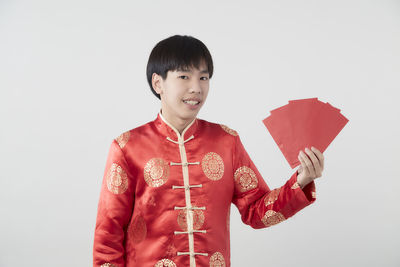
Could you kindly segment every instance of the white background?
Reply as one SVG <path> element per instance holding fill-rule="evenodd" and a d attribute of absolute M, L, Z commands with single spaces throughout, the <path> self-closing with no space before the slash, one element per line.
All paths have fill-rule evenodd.
<path fill-rule="evenodd" d="M 400 63 L 400 1 L 165 1 L 53 1 L 12 1 L 0 0 L 0 266 L 91 266 L 93 238 L 99 192 L 109 146 L 112 140 L 121 133 L 154 119 L 160 107 L 159 100 L 152 95 L 146 81 L 145 70 L 150 51 L 158 41 L 175 34 L 187 34 L 202 40 L 210 50 L 215 64 L 215 73 L 210 82 L 210 94 L 198 117 L 210 121 L 223 123 L 238 131 L 249 154 L 271 188 L 283 185 L 293 172 L 262 123 L 270 110 L 285 104 L 291 99 L 316 97 L 341 109 L 350 121 L 325 152 L 326 166 L 323 177 L 316 181 L 317 201 L 285 222 L 263 230 L 255 230 L 242 223 L 236 207 L 232 207 L 231 230 L 232 267 L 253 266 L 400 266 L 400 205 L 398 168 L 400 143 L 399 118 Z"/>

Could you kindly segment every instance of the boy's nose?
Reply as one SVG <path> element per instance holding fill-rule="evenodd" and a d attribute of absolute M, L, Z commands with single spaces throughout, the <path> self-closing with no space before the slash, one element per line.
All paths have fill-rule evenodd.
<path fill-rule="evenodd" d="M 200 84 L 201 83 L 195 82 L 193 83 L 192 83 L 189 91 L 191 92 L 189 93 L 201 93 L 202 90 Z"/>

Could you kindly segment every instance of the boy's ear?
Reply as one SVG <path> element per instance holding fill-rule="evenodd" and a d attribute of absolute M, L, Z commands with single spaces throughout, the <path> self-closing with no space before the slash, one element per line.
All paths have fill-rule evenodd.
<path fill-rule="evenodd" d="M 161 85 L 162 81 L 160 80 L 163 78 L 159 75 L 155 73 L 153 73 L 152 76 L 152 84 L 153 88 L 156 92 L 157 94 L 161 94 L 162 90 L 162 86 Z"/>

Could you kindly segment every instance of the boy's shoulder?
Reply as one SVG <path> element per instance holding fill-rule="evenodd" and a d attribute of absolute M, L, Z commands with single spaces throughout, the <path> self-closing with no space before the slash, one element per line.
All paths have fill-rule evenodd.
<path fill-rule="evenodd" d="M 150 125 L 154 122 L 152 121 L 150 121 L 143 124 L 130 129 L 123 132 L 113 139 L 118 143 L 118 145 L 122 148 L 126 145 L 133 135 L 135 136 L 139 136 L 142 134 L 152 126 Z"/>
<path fill-rule="evenodd" d="M 200 125 L 201 128 L 208 128 L 212 130 L 221 132 L 224 135 L 238 136 L 238 132 L 235 130 L 222 123 L 212 122 L 202 119 L 198 119 L 198 121 Z"/>

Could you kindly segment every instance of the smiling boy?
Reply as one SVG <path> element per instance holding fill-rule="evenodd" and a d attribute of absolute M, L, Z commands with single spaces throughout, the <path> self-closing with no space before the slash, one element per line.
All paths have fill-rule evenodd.
<path fill-rule="evenodd" d="M 200 69 L 194 68 L 169 71 L 166 79 L 164 80 L 157 74 L 153 72 L 152 85 L 157 94 L 161 95 L 161 113 L 165 120 L 172 124 L 177 129 L 179 133 L 182 133 L 183 129 L 194 119 L 207 98 L 209 87 L 209 74 L 205 63 L 201 61 Z"/>
<path fill-rule="evenodd" d="M 324 162 L 323 154 L 313 148 L 299 153 L 301 166 L 282 187 L 270 190 L 242 145 L 237 132 L 224 125 L 198 119 L 197 115 L 207 98 L 210 78 L 213 74 L 213 63 L 209 51 L 201 41 L 190 36 L 175 35 L 161 41 L 152 49 L 147 66 L 147 80 L 152 91 L 161 101 L 161 108 L 155 120 L 125 132 L 113 140 L 109 151 L 99 200 L 93 251 L 93 266 L 191 266 L 230 266 L 230 251 L 229 224 L 231 202 L 237 206 L 243 222 L 254 228 L 265 228 L 283 221 L 315 201 L 315 185 L 313 180 L 321 176 Z"/>

